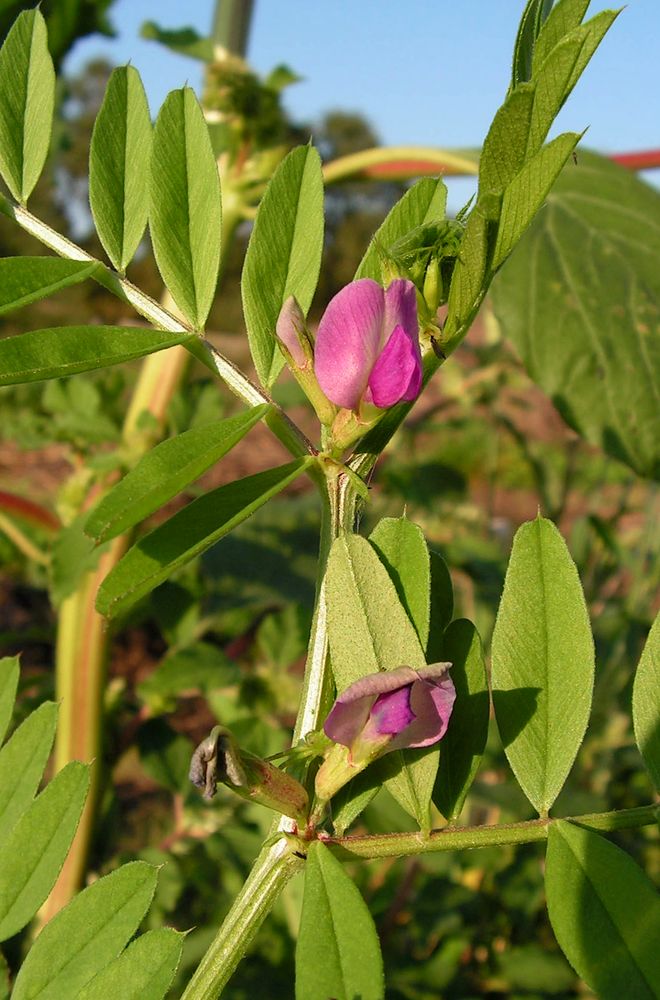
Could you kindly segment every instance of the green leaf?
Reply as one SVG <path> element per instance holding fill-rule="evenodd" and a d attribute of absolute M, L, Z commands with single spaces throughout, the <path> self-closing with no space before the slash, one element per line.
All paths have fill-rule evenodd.
<path fill-rule="evenodd" d="M 569 162 L 548 199 L 548 204 L 494 282 L 493 305 L 504 334 L 512 340 L 529 373 L 553 401 L 566 421 L 582 436 L 643 475 L 660 477 L 660 385 L 660 339 L 654 335 L 658 328 L 660 292 L 660 194 L 627 171 L 602 157 L 580 151 L 578 167 Z"/>
<path fill-rule="evenodd" d="M 296 1000 L 375 1000 L 384 998 L 383 968 L 379 942 L 371 915 L 358 890 L 339 862 L 320 841 L 310 844 L 305 871 L 305 884 L 300 928 L 296 951 Z"/>
<path fill-rule="evenodd" d="M 102 614 L 113 617 L 126 610 L 170 576 L 173 572 L 210 547 L 300 475 L 310 464 L 313 459 L 305 458 L 243 479 L 215 489 L 193 501 L 166 522 L 144 537 L 125 555 L 106 577 L 98 592 L 97 609 Z"/>
<path fill-rule="evenodd" d="M 203 328 L 215 294 L 220 260 L 222 208 L 218 170 L 204 116 L 192 88 L 185 87 L 169 94 L 160 111 L 154 128 L 151 163 L 150 196 L 150 227 L 154 251 L 159 270 L 179 309 L 196 329 Z"/>
<path fill-rule="evenodd" d="M 538 37 L 533 54 L 533 74 L 538 73 L 539 69 L 552 50 L 560 43 L 565 36 L 581 24 L 589 6 L 590 0 L 558 0 L 549 14 Z"/>
<path fill-rule="evenodd" d="M 147 221 L 149 206 L 149 165 L 151 144 L 151 122 L 146 95 L 139 73 L 132 66 L 118 67 L 112 72 L 93 130 L 90 148 L 89 179 L 89 198 L 95 225 L 102 244 L 115 268 L 123 274 L 142 238 Z"/>
<path fill-rule="evenodd" d="M 521 169 L 525 159 L 530 123 L 535 96 L 535 89 L 533 85 L 522 84 L 509 94 L 505 102 L 497 111 L 483 145 L 479 163 L 479 194 L 489 193 L 501 195 Z"/>
<path fill-rule="evenodd" d="M 137 327 L 100 326 L 65 326 L 32 331 L 0 341 L 0 385 L 18 384 L 68 376 L 136 359 L 178 344 L 185 345 L 197 340 L 195 334 L 169 332 Z"/>
<path fill-rule="evenodd" d="M 97 262 L 81 262 L 52 257 L 11 257 L 0 259 L 0 315 L 51 295 L 66 287 L 77 283 L 92 275 L 98 266 Z"/>
<path fill-rule="evenodd" d="M 633 688 L 632 707 L 634 728 L 636 741 L 656 789 L 660 789 L 660 612 L 650 631 L 637 669 Z"/>
<path fill-rule="evenodd" d="M 594 674 L 594 649 L 589 619 L 577 571 L 560 533 L 550 521 L 538 518 L 521 526 L 515 536 L 492 641 L 492 684 L 495 713 L 507 757 L 519 783 L 529 800 L 541 814 L 547 813 L 564 783 L 573 763 L 586 728 L 590 712 Z"/>
<path fill-rule="evenodd" d="M 426 658 L 428 663 L 439 662 L 443 660 L 441 653 L 442 648 L 443 634 L 452 619 L 454 606 L 452 580 L 446 563 L 441 555 L 434 550 L 430 550 L 430 575 L 431 579 L 430 602 L 430 624 L 428 640 L 426 648 Z"/>
<path fill-rule="evenodd" d="M 75 1000 L 106 1000 L 112 996 L 127 1000 L 161 1000 L 166 995 L 180 961 L 184 935 L 170 928 L 163 928 L 143 934 L 130 944 L 123 953 L 92 979 L 77 996 Z"/>
<path fill-rule="evenodd" d="M 444 632 L 439 660 L 452 662 L 450 676 L 456 690 L 456 700 L 447 732 L 442 741 L 440 749 L 440 762 L 433 797 L 434 803 L 449 822 L 455 821 L 461 812 L 466 796 L 478 770 L 488 735 L 489 707 L 488 685 L 481 641 L 474 625 L 466 619 L 457 619 Z"/>
<path fill-rule="evenodd" d="M 642 871 L 625 852 L 595 833 L 564 821 L 557 821 L 549 828 L 545 878 L 548 910 L 552 926 L 560 946 L 579 975 L 602 1000 L 656 1000 L 660 981 L 660 895 Z"/>
<path fill-rule="evenodd" d="M 522 169 L 507 187 L 504 193 L 497 237 L 491 266 L 494 270 L 503 263 L 532 221 L 580 138 L 577 133 L 564 133 L 541 149 L 537 154 L 527 161 Z"/>
<path fill-rule="evenodd" d="M 379 282 L 382 280 L 379 251 L 379 247 L 389 248 L 401 238 L 419 226 L 427 223 L 442 221 L 445 217 L 447 191 L 446 186 L 441 179 L 425 178 L 416 183 L 394 206 L 372 239 L 355 275 L 355 279 L 369 277 Z"/>
<path fill-rule="evenodd" d="M 197 426 L 157 445 L 142 458 L 138 463 L 100 502 L 86 522 L 85 531 L 99 543 L 117 536 L 140 522 L 197 479 L 238 443 L 265 414 L 269 407 L 263 404 L 231 418 L 212 424 Z"/>
<path fill-rule="evenodd" d="M 52 889 L 66 858 L 78 825 L 89 787 L 89 766 L 74 760 L 57 774 L 18 821 L 0 853 L 0 940 L 6 940 L 23 928 L 33 917 Z"/>
<path fill-rule="evenodd" d="M 426 664 L 424 654 L 415 630 L 400 600 L 387 570 L 370 544 L 360 536 L 350 535 L 334 541 L 329 557 L 326 581 L 328 631 L 334 676 L 339 692 L 366 675 L 407 665 L 416 669 Z"/>
<path fill-rule="evenodd" d="M 477 204 L 469 215 L 459 253 L 452 276 L 448 300 L 448 312 L 444 330 L 446 341 L 452 338 L 460 338 L 464 327 L 471 319 L 482 298 L 487 283 L 486 272 L 488 249 L 488 220 Z"/>
<path fill-rule="evenodd" d="M 12 717 L 13 709 L 19 678 L 19 657 L 15 656 L 0 659 L 0 745 L 3 740 Z"/>
<path fill-rule="evenodd" d="M 532 66 L 533 54 L 537 38 L 553 4 L 553 0 L 528 0 L 520 22 L 514 49 L 511 88 L 515 87 L 520 83 L 530 80 L 532 73 Z"/>
<path fill-rule="evenodd" d="M 417 632 L 422 647 L 426 647 L 429 631 L 431 573 L 429 552 L 422 530 L 404 516 L 399 518 L 383 518 L 372 531 L 369 540 L 389 574 L 400 600 Z"/>
<path fill-rule="evenodd" d="M 535 80 L 535 94 L 527 150 L 528 157 L 536 153 L 541 147 L 556 116 L 618 13 L 613 11 L 603 11 L 584 26 L 577 28 L 566 36 L 550 53 L 538 71 Z"/>
<path fill-rule="evenodd" d="M 293 150 L 277 168 L 260 203 L 245 259 L 241 285 L 243 305 L 251 353 L 259 379 L 266 386 L 272 385 L 285 362 L 277 344 L 275 333 L 276 322 L 284 302 L 293 294 L 305 315 L 308 311 L 316 288 L 320 267 L 324 230 L 323 207 L 323 181 L 319 154 L 312 146 L 302 146 Z"/>
<path fill-rule="evenodd" d="M 200 36 L 196 30 L 190 27 L 178 29 L 163 29 L 155 21 L 147 21 L 142 24 L 140 31 L 141 37 L 158 42 L 173 52 L 208 63 L 213 62 L 215 57 L 212 38 Z"/>
<path fill-rule="evenodd" d="M 115 958 L 134 934 L 153 898 L 157 879 L 157 868 L 143 862 L 134 862 L 125 865 L 95 882 L 80 893 L 44 927 L 29 951 L 17 977 L 11 1000 L 59 1000 L 65 997 L 77 997 L 79 991 Z"/>
<path fill-rule="evenodd" d="M 416 632 L 398 596 L 389 574 L 369 542 L 355 534 L 335 540 L 330 553 L 326 578 L 326 591 L 328 630 L 332 667 L 338 690 L 342 691 L 352 683 L 365 675 L 406 665 L 417 668 L 425 665 L 426 660 Z M 400 750 L 389 754 L 382 760 L 390 777 L 386 786 L 400 804 L 425 829 L 429 824 L 429 804 L 438 765 L 439 750 Z"/>
<path fill-rule="evenodd" d="M 29 715 L 13 734 L 0 753 L 0 842 L 5 841 L 18 820 L 33 800 L 51 750 L 56 728 L 58 709 L 54 703 L 46 702 Z"/>
<path fill-rule="evenodd" d="M 53 64 L 48 49 L 46 24 L 39 10 L 33 9 L 20 14 L 7 36 L 0 52 L 0 172 L 15 199 L 22 203 L 26 201 L 38 181 L 48 153 L 53 115 L 55 80 Z"/>

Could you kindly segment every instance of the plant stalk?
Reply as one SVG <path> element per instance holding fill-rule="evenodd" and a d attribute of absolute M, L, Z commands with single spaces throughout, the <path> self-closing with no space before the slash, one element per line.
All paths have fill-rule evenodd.
<path fill-rule="evenodd" d="M 433 831 L 427 836 L 422 833 L 373 835 L 324 838 L 324 842 L 341 861 L 392 858 L 444 851 L 474 849 L 482 847 L 524 844 L 546 840 L 551 826 L 559 818 L 587 827 L 593 831 L 612 832 L 617 830 L 637 828 L 658 823 L 660 807 L 656 804 L 621 810 L 568 817 L 546 817 L 518 823 L 490 826 L 442 829 Z"/>
<path fill-rule="evenodd" d="M 274 825 L 275 836 L 285 834 L 271 846 L 267 843 L 256 860 L 249 876 L 183 995 L 182 1000 L 216 1000 L 243 956 L 250 942 L 292 875 L 303 866 L 304 860 L 294 853 L 286 834 L 294 831 L 294 822 L 283 815 Z M 328 668 L 328 643 L 324 585 L 327 560 L 333 541 L 344 532 L 354 530 L 358 499 L 356 491 L 348 476 L 335 468 L 328 467 L 324 476 L 321 472 L 315 477 L 322 499 L 321 525 L 314 614 L 310 635 L 307 660 L 300 705 L 293 736 L 294 745 L 307 733 L 317 728 L 332 704 L 333 687 Z"/>
<path fill-rule="evenodd" d="M 232 906 L 211 946 L 206 953 L 183 994 L 181 1000 L 217 1000 L 223 987 L 243 957 L 264 919 L 272 908 L 284 887 L 293 875 L 304 866 L 304 858 L 295 853 L 295 846 L 283 835 L 274 842 L 267 842 L 255 862 L 249 876 Z"/>

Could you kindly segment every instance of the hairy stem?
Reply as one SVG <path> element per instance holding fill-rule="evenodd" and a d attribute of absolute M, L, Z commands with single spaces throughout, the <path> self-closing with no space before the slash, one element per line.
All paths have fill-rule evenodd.
<path fill-rule="evenodd" d="M 304 866 L 304 859 L 295 853 L 295 847 L 283 836 L 273 842 L 265 844 L 254 864 L 249 876 L 231 908 L 211 946 L 206 953 L 183 994 L 181 1000 L 217 1000 L 223 987 L 241 960 L 263 921 L 291 877 Z"/>
<path fill-rule="evenodd" d="M 597 831 L 609 832 L 624 829 L 636 828 L 657 823 L 660 807 L 656 804 L 622 810 L 568 817 L 546 817 L 523 822 L 503 825 L 459 828 L 449 828 L 433 831 L 428 836 L 421 833 L 335 837 L 324 839 L 324 843 L 342 860 L 361 860 L 407 856 L 443 851 L 473 849 L 481 847 L 522 844 L 546 840 L 549 829 L 558 818 L 565 819 Z"/>
<path fill-rule="evenodd" d="M 265 845 L 222 925 L 183 995 L 182 1000 L 216 1000 L 242 957 L 261 924 L 290 878 L 303 865 L 303 860 L 293 853 L 285 865 L 282 860 L 285 849 L 292 851 L 286 834 L 293 830 L 293 820 L 283 816 L 273 826 L 274 831 L 284 836 L 272 846 Z M 315 478 L 322 497 L 322 513 L 314 615 L 310 635 L 302 696 L 293 736 L 294 744 L 307 733 L 318 728 L 332 702 L 333 687 L 328 668 L 328 645 L 324 588 L 324 581 L 328 556 L 334 539 L 343 533 L 354 529 L 358 497 L 354 487 L 346 473 L 329 469 L 326 475 L 320 472 Z"/>

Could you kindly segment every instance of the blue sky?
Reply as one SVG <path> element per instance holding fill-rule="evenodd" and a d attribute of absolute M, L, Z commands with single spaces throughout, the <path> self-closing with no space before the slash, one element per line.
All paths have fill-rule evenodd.
<path fill-rule="evenodd" d="M 385 144 L 422 144 L 449 148 L 480 146 L 490 121 L 508 86 L 512 45 L 524 0 L 363 0 L 335 0 L 324 4 L 310 0 L 256 0 L 248 57 L 255 69 L 264 73 L 278 63 L 285 62 L 305 79 L 287 91 L 286 106 L 295 119 L 314 121 L 330 108 L 361 111 L 370 121 Z M 660 147 L 660 0 L 629 0 L 558 119 L 556 131 L 589 129 L 585 143 L 604 152 Z M 212 18 L 213 0 L 119 0 L 110 11 L 118 36 L 114 41 L 96 37 L 78 43 L 69 57 L 68 69 L 75 69 L 94 56 L 103 55 L 118 64 L 131 60 L 143 77 L 154 115 L 168 90 L 187 82 L 199 90 L 201 65 L 139 38 L 140 25 L 149 18 L 164 27 L 177 28 L 188 24 L 207 34 Z M 609 5 L 599 0 L 592 0 L 590 15 Z"/>

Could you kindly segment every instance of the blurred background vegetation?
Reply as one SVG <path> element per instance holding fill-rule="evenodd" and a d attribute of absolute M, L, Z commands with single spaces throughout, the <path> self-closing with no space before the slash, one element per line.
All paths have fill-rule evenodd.
<path fill-rule="evenodd" d="M 319 513 L 315 493 L 303 484 L 267 507 L 140 605 L 113 635 L 106 698 L 105 788 L 91 867 L 99 874 L 136 855 L 164 866 L 148 923 L 189 929 L 180 983 L 203 953 L 265 836 L 271 816 L 221 791 L 208 807 L 186 781 L 191 748 L 219 718 L 255 753 L 266 755 L 284 748 L 295 716 L 312 604 Z M 448 562 L 455 591 L 455 615 L 475 620 L 487 652 L 513 534 L 519 524 L 541 512 L 555 521 L 565 535 L 583 581 L 598 648 L 594 709 L 586 740 L 555 812 L 568 814 L 644 804 L 652 794 L 631 734 L 630 701 L 633 674 L 653 613 L 660 534 L 656 487 L 577 437 L 527 375 L 487 304 L 468 338 L 421 400 L 378 466 L 363 527 L 367 530 L 381 517 L 406 512 Z M 382 939 L 391 1000 L 482 997 L 559 998 L 589 995 L 558 950 L 545 915 L 540 844 L 360 865 L 353 873 L 374 915 Z M 76 474 L 89 463 L 100 469 L 119 440 L 127 397 L 137 370 L 127 366 L 93 375 L 1 391 L 0 487 L 54 510 L 75 502 Z M 50 568 L 29 558 L 0 530 L 0 642 L 3 654 L 23 652 L 22 712 L 53 694 L 53 641 L 57 599 L 66 589 L 66 537 Z M 32 212 L 101 257 L 87 202 L 87 160 L 91 131 L 111 67 L 97 61 L 60 84 L 60 110 L 51 159 L 30 204 Z M 373 231 L 405 189 L 401 183 L 353 181 L 328 190 L 325 259 L 311 319 L 317 320 L 332 295 L 351 279 Z M 261 996 L 289 998 L 302 882 L 293 881 L 225 993 L 232 1000 Z M 1 335 L 61 324 L 126 322 L 126 306 L 90 281 L 4 319 Z M 531 817 L 531 809 L 514 783 L 494 730 L 485 761 L 464 810 L 464 823 L 502 822 Z M 305 142 L 311 125 L 324 160 L 379 144 L 367 121 L 335 109 L 317 123 L 287 122 L 276 102 L 268 113 L 274 143 Z M 249 358 L 242 322 L 239 279 L 250 225 L 239 227 L 207 329 L 227 354 L 247 367 Z M 237 405 L 201 367 L 193 370 L 167 415 L 170 434 L 230 412 Z M 56 61 L 78 35 L 110 28 L 111 1 L 56 3 L 43 2 Z M 197 486 L 200 491 L 278 462 L 281 448 L 261 424 Z M 383 790 L 359 822 L 373 832 L 407 828 L 407 819 Z M 146 239 L 129 271 L 129 278 L 157 299 L 163 289 Z M 618 837 L 657 879 L 660 874 L 657 840 L 648 830 Z M 24 232 L 4 220 L 0 226 L 0 255 L 42 252 Z M 295 383 L 283 376 L 275 394 L 313 434 L 313 424 Z M 50 528 L 33 524 L 25 528 L 38 552 L 50 546 Z M 2 5 L 0 30 L 4 33 L 24 3 Z M 11 964 L 26 943 L 19 936 L 6 951 Z"/>

